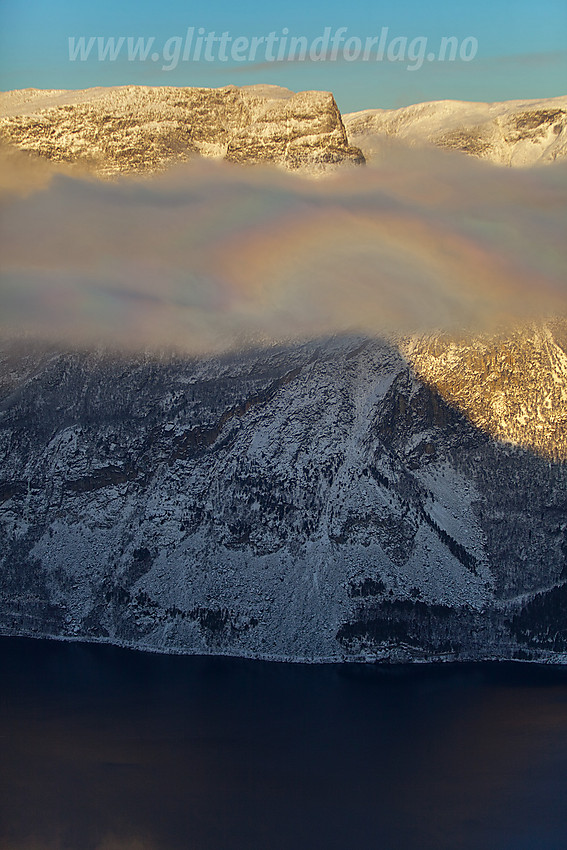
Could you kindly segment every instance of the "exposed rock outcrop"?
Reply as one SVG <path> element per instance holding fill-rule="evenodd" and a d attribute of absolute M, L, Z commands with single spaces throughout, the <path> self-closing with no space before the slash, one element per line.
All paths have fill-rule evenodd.
<path fill-rule="evenodd" d="M 234 162 L 275 164 L 287 169 L 316 174 L 342 164 L 360 164 L 365 162 L 360 150 L 349 145 L 339 111 L 330 92 L 294 92 L 274 86 L 227 87 L 218 89 L 126 86 L 75 91 L 52 91 L 30 90 L 9 92 L 0 96 L 0 138 L 22 150 L 61 163 L 77 163 L 102 176 L 130 173 L 155 173 L 174 163 L 186 161 L 197 155 L 226 159 Z"/>
<path fill-rule="evenodd" d="M 465 413 L 471 422 L 497 439 L 527 448 L 553 460 L 567 462 L 567 338 L 565 322 L 545 326 L 532 325 L 498 340 L 488 336 L 456 341 L 439 338 L 412 339 L 403 348 L 418 375 L 433 387 L 450 404 Z"/>
<path fill-rule="evenodd" d="M 341 116 L 331 92 L 294 92 L 277 86 L 261 85 L 244 87 L 228 86 L 220 89 L 129 86 L 76 91 L 27 89 L 0 94 L 0 139 L 24 151 L 60 163 L 76 163 L 103 177 L 126 173 L 154 173 L 199 155 L 243 163 L 271 163 L 290 170 L 318 175 L 343 164 L 361 164 L 381 156 L 386 140 L 399 139 L 415 147 L 432 144 L 447 150 L 460 151 L 500 165 L 523 166 L 557 161 L 567 157 L 567 97 L 487 104 L 452 101 L 424 103 L 398 109 L 369 109 Z"/>

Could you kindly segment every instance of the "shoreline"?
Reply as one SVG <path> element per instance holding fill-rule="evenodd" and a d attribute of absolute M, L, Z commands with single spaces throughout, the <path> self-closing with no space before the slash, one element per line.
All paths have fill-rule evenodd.
<path fill-rule="evenodd" d="M 156 655 L 195 658 L 223 658 L 279 664 L 288 664 L 310 666 L 320 666 L 343 665 L 389 669 L 405 667 L 460 667 L 470 665 L 486 665 L 511 664 L 526 665 L 541 668 L 567 669 L 567 653 L 557 654 L 558 657 L 523 658 L 499 656 L 495 654 L 478 657 L 468 656 L 458 658 L 438 655 L 427 658 L 411 657 L 408 652 L 407 657 L 378 656 L 354 657 L 311 657 L 278 655 L 267 653 L 239 653 L 224 651 L 213 651 L 207 652 L 175 647 L 163 648 L 130 642 L 80 636 L 28 634 L 24 632 L 8 633 L 0 631 L 0 639 L 48 641 L 63 643 L 104 646 Z"/>

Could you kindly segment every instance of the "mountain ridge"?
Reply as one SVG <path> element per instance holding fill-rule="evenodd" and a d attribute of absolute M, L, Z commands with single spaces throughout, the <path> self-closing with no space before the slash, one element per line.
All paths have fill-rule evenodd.
<path fill-rule="evenodd" d="M 46 90 L 30 89 L 0 93 L 0 140 L 31 155 L 62 163 L 78 164 L 101 177 L 158 172 L 175 163 L 201 156 L 244 164 L 270 164 L 299 173 L 318 176 L 345 165 L 359 165 L 388 156 L 388 145 L 395 141 L 416 148 L 433 145 L 442 149 L 464 153 L 497 165 L 521 167 L 558 162 L 567 157 L 567 97 L 487 103 L 456 101 L 435 101 L 394 109 L 369 109 L 341 115 L 331 92 L 296 92 L 274 85 L 214 88 L 129 86 L 75 90 Z"/>
<path fill-rule="evenodd" d="M 185 162 L 198 155 L 240 163 L 274 164 L 289 170 L 317 174 L 344 164 L 358 165 L 364 162 L 361 151 L 349 145 L 339 111 L 331 92 L 293 92 L 273 86 L 252 86 L 240 88 L 232 85 L 216 89 L 177 87 L 128 86 L 69 91 L 61 90 L 10 92 L 0 96 L 0 138 L 25 151 L 59 162 L 79 163 L 102 177 L 127 173 L 155 173 L 176 162 Z"/>
<path fill-rule="evenodd" d="M 522 167 L 555 162 L 567 158 L 567 95 L 553 98 L 522 100 L 488 103 L 449 100 L 426 102 L 396 109 L 369 109 L 342 115 L 350 139 L 361 147 L 369 161 L 379 157 L 385 142 L 395 139 L 415 147 L 429 144 L 447 150 L 465 153 L 498 165 Z"/>

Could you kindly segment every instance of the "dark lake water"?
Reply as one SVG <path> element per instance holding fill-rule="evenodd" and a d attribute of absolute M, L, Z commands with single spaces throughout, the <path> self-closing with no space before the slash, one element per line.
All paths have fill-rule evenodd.
<path fill-rule="evenodd" d="M 383 669 L 363 666 L 304 666 L 226 659 L 159 656 L 101 646 L 2 638 L 0 644 L 2 668 L 0 722 L 0 845 L 2 849 L 71 848 L 77 850 L 296 850 L 434 849 L 467 850 L 564 850 L 567 846 L 567 671 L 508 664 Z"/>

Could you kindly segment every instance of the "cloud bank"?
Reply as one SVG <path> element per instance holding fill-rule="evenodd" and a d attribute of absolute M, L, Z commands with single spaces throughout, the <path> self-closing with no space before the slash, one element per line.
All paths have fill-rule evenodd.
<path fill-rule="evenodd" d="M 17 179 L 2 180 L 0 332 L 28 332 L 55 340 L 149 348 L 173 346 L 191 352 L 224 350 L 238 345 L 348 332 L 372 334 L 493 329 L 509 321 L 567 313 L 566 243 L 567 165 L 519 171 L 500 169 L 440 151 L 414 151 L 398 145 L 386 152 L 377 166 L 347 170 L 320 180 L 310 180 L 275 171 L 200 160 L 153 179 L 125 179 L 112 183 L 66 175 L 30 177 L 22 160 Z"/>

